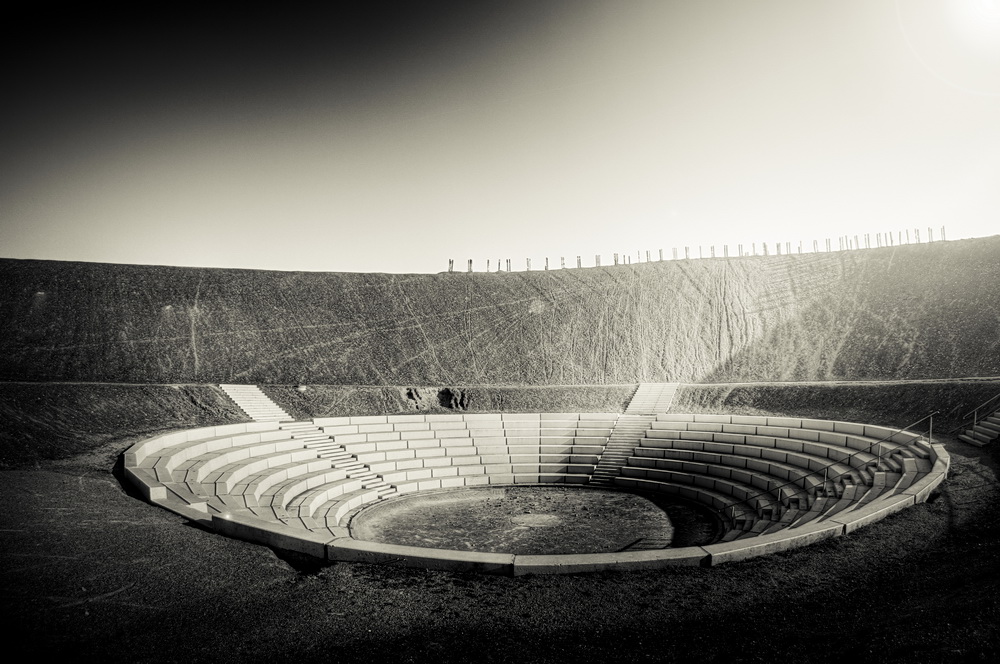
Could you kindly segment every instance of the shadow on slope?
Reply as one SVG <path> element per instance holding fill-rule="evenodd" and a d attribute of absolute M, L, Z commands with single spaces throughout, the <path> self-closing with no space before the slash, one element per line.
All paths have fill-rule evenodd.
<path fill-rule="evenodd" d="M 149 436 L 172 429 L 242 422 L 248 419 L 217 386 L 199 385 L 143 385 L 32 383 L 0 383 L 0 468 L 25 467 L 47 459 L 61 459 L 93 450 L 104 444 L 130 437 Z"/>

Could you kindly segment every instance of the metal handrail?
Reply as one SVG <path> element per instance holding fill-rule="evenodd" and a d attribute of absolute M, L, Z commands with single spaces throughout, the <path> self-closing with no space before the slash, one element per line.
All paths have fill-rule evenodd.
<path fill-rule="evenodd" d="M 983 407 L 1000 398 L 1000 392 L 968 412 L 960 418 L 961 423 L 950 432 L 954 433 L 965 427 L 964 423 L 969 416 L 972 415 L 972 426 L 973 430 L 978 424 L 978 413 Z"/>
<path fill-rule="evenodd" d="M 971 415 L 973 415 L 984 406 L 995 400 L 1000 399 L 1000 392 L 968 412 L 964 415 L 962 417 L 963 420 Z"/>
<path fill-rule="evenodd" d="M 872 443 L 865 449 L 856 451 L 847 456 L 848 460 L 863 452 L 870 453 L 874 446 L 879 445 L 878 459 L 874 464 L 877 469 L 881 463 L 881 444 L 899 433 L 901 433 L 922 422 L 929 419 L 929 428 L 927 436 L 928 443 L 932 443 L 933 429 L 933 417 L 940 412 L 936 410 L 920 419 Z M 724 514 L 726 510 L 733 509 L 733 518 L 735 518 L 735 506 L 746 503 L 759 497 L 797 483 L 791 480 L 766 491 L 762 491 L 729 506 L 716 510 L 716 514 Z M 824 466 L 824 492 L 826 488 L 826 483 L 831 479 L 836 480 L 846 475 L 850 474 L 851 470 L 840 473 L 830 478 L 826 471 L 839 461 Z M 779 492 L 778 497 L 779 504 L 781 501 Z"/>

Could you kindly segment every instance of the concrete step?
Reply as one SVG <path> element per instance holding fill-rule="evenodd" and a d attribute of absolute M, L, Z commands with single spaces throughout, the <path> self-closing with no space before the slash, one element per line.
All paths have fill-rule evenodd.
<path fill-rule="evenodd" d="M 970 437 L 976 439 L 980 441 L 984 444 L 988 444 L 994 440 L 993 436 L 974 430 L 970 429 L 965 431 L 965 434 Z"/>
<path fill-rule="evenodd" d="M 975 438 L 970 437 L 965 434 L 959 434 L 957 437 L 964 442 L 971 444 L 978 447 L 984 447 L 989 442 L 984 442 Z"/>
<path fill-rule="evenodd" d="M 332 463 L 334 467 L 342 467 L 344 463 L 349 462 L 354 458 L 349 455 L 344 456 L 344 455 L 336 452 L 318 451 L 317 455 L 321 458 L 328 460 Z"/>
<path fill-rule="evenodd" d="M 1000 436 L 1000 424 L 995 424 L 986 420 L 985 420 L 977 423 L 977 424 L 974 428 L 982 430 L 985 433 L 993 432 L 994 437 Z"/>
<path fill-rule="evenodd" d="M 256 385 L 241 385 L 221 384 L 220 387 L 247 416 L 254 420 L 261 421 L 279 421 L 292 420 L 293 418 L 276 404 Z"/>
<path fill-rule="evenodd" d="M 641 383 L 637 388 L 625 411 L 625 415 L 640 414 L 646 414 L 658 412 L 666 412 L 672 403 L 678 387 L 677 383 Z"/>
<path fill-rule="evenodd" d="M 333 458 L 334 457 L 346 460 L 353 460 L 356 458 L 348 452 L 341 446 L 335 443 L 318 443 L 306 446 L 310 449 L 320 450 L 325 456 Z"/>

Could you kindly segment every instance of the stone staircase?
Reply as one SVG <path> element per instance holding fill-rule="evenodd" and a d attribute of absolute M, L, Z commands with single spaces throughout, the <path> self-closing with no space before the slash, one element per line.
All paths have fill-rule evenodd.
<path fill-rule="evenodd" d="M 256 421 L 290 421 L 294 419 L 263 393 L 257 385 L 223 384 L 219 386 L 237 405 L 244 412 L 252 419 Z"/>
<path fill-rule="evenodd" d="M 334 469 L 344 470 L 348 478 L 362 480 L 362 489 L 378 491 L 379 498 L 383 498 L 397 494 L 397 489 L 386 482 L 366 465 L 351 454 L 341 445 L 335 442 L 331 436 L 323 432 L 321 428 L 310 422 L 290 422 L 279 425 L 281 430 L 292 432 L 290 436 L 294 439 L 303 441 L 304 447 L 317 452 L 319 457 L 330 460 Z"/>
<path fill-rule="evenodd" d="M 997 410 L 987 417 L 983 419 L 978 420 L 972 428 L 966 429 L 957 437 L 964 442 L 980 447 L 996 441 L 1000 438 L 1000 410 Z"/>
<path fill-rule="evenodd" d="M 611 486 L 643 437 L 657 413 L 663 413 L 668 411 L 678 388 L 679 383 L 640 383 L 625 411 L 618 419 L 603 453 L 596 466 L 589 483 L 598 486 Z"/>
<path fill-rule="evenodd" d="M 626 415 L 638 415 L 668 412 L 680 383 L 641 383 L 629 403 L 625 411 Z"/>
<path fill-rule="evenodd" d="M 604 451 L 595 468 L 589 483 L 598 486 L 611 486 L 615 477 L 620 476 L 621 469 L 643 438 L 655 418 L 655 415 L 635 415 L 625 414 L 620 416 L 612 432 Z"/>

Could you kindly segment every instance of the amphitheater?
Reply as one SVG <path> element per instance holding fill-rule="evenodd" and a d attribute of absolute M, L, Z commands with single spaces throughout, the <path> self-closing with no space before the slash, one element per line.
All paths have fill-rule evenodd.
<path fill-rule="evenodd" d="M 335 561 L 402 562 L 443 568 L 506 572 L 516 574 L 585 571 L 678 564 L 711 565 L 803 545 L 841 535 L 927 498 L 946 476 L 949 458 L 943 447 L 918 434 L 869 425 L 796 418 L 666 413 L 677 385 L 642 384 L 624 413 L 564 413 L 347 416 L 295 422 L 254 386 L 222 385 L 255 421 L 168 434 L 136 444 L 125 455 L 125 471 L 147 499 L 222 533 Z M 525 484 L 599 486 L 675 495 L 704 504 L 725 521 L 721 541 L 703 546 L 587 554 L 521 555 L 433 549 L 371 542 L 353 538 L 348 519 L 357 508 L 414 492 L 467 487 Z"/>
<path fill-rule="evenodd" d="M 373 651 L 396 661 L 579 661 L 785 661 L 806 656 L 815 661 L 991 661 L 1000 648 L 997 444 L 1000 427 L 1000 237 L 835 252 L 667 261 L 529 272 L 410 275 L 280 272 L 0 260 L 0 437 L 5 619 L 17 635 L 12 652 L 120 661 L 371 661 Z"/>

